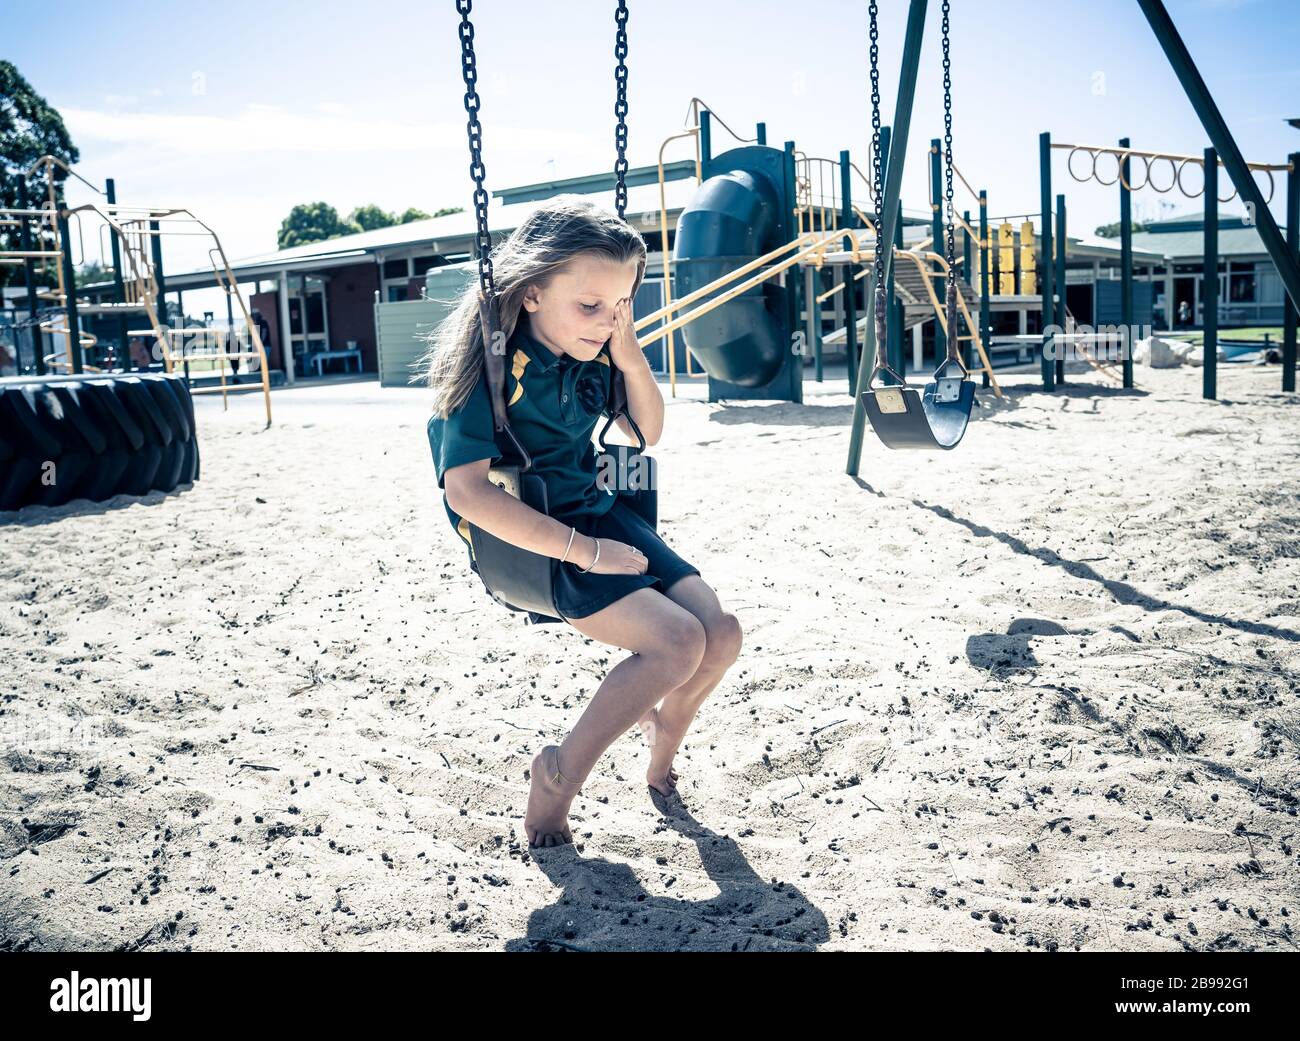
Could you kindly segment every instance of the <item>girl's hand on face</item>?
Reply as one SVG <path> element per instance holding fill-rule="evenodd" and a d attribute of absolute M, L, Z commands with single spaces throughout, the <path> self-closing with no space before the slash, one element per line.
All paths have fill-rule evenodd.
<path fill-rule="evenodd" d="M 631 304 L 627 299 L 617 302 L 614 311 L 614 328 L 610 342 L 611 357 L 615 365 L 622 370 L 627 370 L 636 364 L 645 361 L 633 327 Z"/>

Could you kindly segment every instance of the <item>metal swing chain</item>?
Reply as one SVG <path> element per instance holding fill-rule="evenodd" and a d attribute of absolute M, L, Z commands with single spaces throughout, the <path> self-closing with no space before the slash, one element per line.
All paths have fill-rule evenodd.
<path fill-rule="evenodd" d="M 886 342 L 886 307 L 885 302 L 882 204 L 884 193 L 881 147 L 881 132 L 878 29 L 878 6 L 876 0 L 869 3 L 870 69 L 872 115 L 872 174 L 875 197 L 874 302 L 874 316 L 878 357 Z"/>
<path fill-rule="evenodd" d="M 957 321 L 955 261 L 955 223 L 952 150 L 952 117 L 949 0 L 943 0 L 941 29 L 943 61 L 945 178 L 945 202 L 947 230 L 946 239 L 946 261 L 948 269 L 946 292 L 947 360 L 959 360 L 958 343 L 959 330 Z"/>
<path fill-rule="evenodd" d="M 887 329 L 884 266 L 884 226 L 882 214 L 884 191 L 884 175 L 881 151 L 881 119 L 880 110 L 878 6 L 876 0 L 869 3 L 870 68 L 872 118 L 872 174 L 875 199 L 874 298 L 874 316 L 876 343 L 876 363 L 867 383 L 868 389 L 872 386 L 876 373 L 883 371 L 889 372 L 900 384 L 906 382 L 894 372 L 887 359 Z"/>
<path fill-rule="evenodd" d="M 618 63 L 615 70 L 616 92 L 615 114 L 617 118 L 615 133 L 617 156 L 615 167 L 616 180 L 615 199 L 616 210 L 620 219 L 624 218 L 627 201 L 627 189 L 625 181 L 628 165 L 626 154 L 628 130 L 626 120 L 628 109 L 627 93 L 628 69 L 625 60 L 628 54 L 628 40 L 626 28 L 628 17 L 628 9 L 625 0 L 619 0 L 616 12 L 616 40 L 615 53 Z"/>
<path fill-rule="evenodd" d="M 481 103 L 476 87 L 477 73 L 474 46 L 474 29 L 470 19 L 472 0 L 456 0 L 457 10 L 461 17 L 459 32 L 462 50 L 462 72 L 466 88 L 464 106 L 468 114 L 467 131 L 471 159 L 470 174 L 476 186 L 473 197 L 477 223 L 476 246 L 481 291 L 487 300 L 495 295 L 494 271 L 491 257 L 492 243 L 488 225 L 488 195 L 484 185 L 486 173 L 482 158 L 482 130 L 478 115 Z"/>

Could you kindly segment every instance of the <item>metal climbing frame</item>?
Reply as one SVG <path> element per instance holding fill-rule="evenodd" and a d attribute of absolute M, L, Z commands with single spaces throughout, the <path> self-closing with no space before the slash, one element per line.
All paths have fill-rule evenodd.
<path fill-rule="evenodd" d="M 1240 197 L 1254 207 L 1259 234 L 1283 281 L 1292 309 L 1300 305 L 1300 262 L 1296 250 L 1300 229 L 1292 233 L 1292 225 L 1300 225 L 1300 213 L 1293 222 L 1291 210 L 1300 210 L 1294 203 L 1288 208 L 1288 241 L 1282 234 L 1207 87 L 1161 0 L 1136 0 L 1189 99 Z M 884 196 L 887 241 L 892 241 L 894 227 L 891 221 L 897 204 L 923 31 L 926 0 L 910 0 L 893 131 L 896 140 L 890 150 Z M 865 412 L 860 400 L 855 403 L 846 472 L 855 476 L 859 471 Z M 1294 390 L 1295 343 L 1293 331 L 1283 353 L 1284 390 Z M 1054 300 L 1049 292 L 1054 265 L 1044 262 L 1044 314 L 1054 313 Z M 874 335 L 868 325 L 868 348 L 864 350 L 859 374 L 871 371 L 866 367 L 874 362 Z M 1049 255 L 1050 224 L 1045 218 L 1042 237 L 1045 262 Z M 1131 325 L 1131 285 L 1125 285 L 1126 318 Z M 1055 376 L 1044 362 L 1044 385 L 1050 390 Z M 1042 213 L 1050 211 L 1050 195 L 1045 186 Z M 1126 365 L 1126 382 L 1131 382 L 1131 359 Z M 1296 323 L 1288 313 L 1287 330 L 1292 330 Z M 1050 142 L 1041 142 L 1040 149 L 1049 151 Z"/>
<path fill-rule="evenodd" d="M 25 264 L 38 374 L 57 368 L 73 374 L 103 371 L 84 362 L 84 350 L 97 344 L 95 336 L 80 329 L 80 315 L 88 312 L 116 314 L 124 352 L 132 336 L 152 337 L 158 345 L 166 372 L 185 371 L 193 358 L 216 362 L 221 383 L 214 387 L 191 387 L 192 394 L 220 393 L 227 408 L 229 392 L 262 390 L 268 427 L 271 422 L 269 371 L 265 349 L 216 232 L 185 208 L 127 206 L 116 202 L 112 180 L 103 192 L 54 156 L 44 156 L 20 176 L 20 194 L 25 202 L 29 177 L 44 170 L 46 181 L 46 207 L 0 209 L 0 221 L 20 224 L 22 249 L 0 252 L 0 263 Z M 236 350 L 228 338 L 234 331 L 170 326 L 157 272 L 161 264 L 161 241 L 164 235 L 198 236 L 212 239 L 208 255 L 218 286 L 226 293 L 228 302 L 237 302 L 250 336 L 252 349 Z M 83 215 L 98 217 L 102 261 L 104 231 L 110 234 L 116 301 L 110 304 L 86 305 L 77 303 L 71 229 L 74 221 L 83 263 L 86 257 Z M 58 202 L 54 181 L 54 169 L 59 168 L 107 200 L 69 208 Z M 233 384 L 226 382 L 225 361 L 256 359 L 260 367 L 260 383 Z M 32 260 L 58 258 L 56 290 L 36 292 Z M 48 223 L 56 245 L 54 250 L 30 249 L 31 223 Z M 41 333 L 64 337 L 64 351 L 45 354 L 41 345 Z M 39 318 L 40 299 L 59 309 L 63 325 Z M 128 329 L 127 314 L 145 312 L 148 328 Z M 188 347 L 202 348 L 189 354 Z"/>
<path fill-rule="evenodd" d="M 1213 147 L 1200 156 L 1129 148 L 1129 138 L 1121 138 L 1117 146 L 1055 142 L 1045 133 L 1040 136 L 1042 175 L 1049 193 L 1051 172 L 1048 156 L 1051 150 L 1067 151 L 1066 172 L 1079 183 L 1093 181 L 1105 187 L 1120 186 L 1121 233 L 1122 321 L 1125 332 L 1122 386 L 1133 387 L 1130 331 L 1133 326 L 1131 193 L 1148 187 L 1162 195 L 1176 190 L 1190 200 L 1205 197 L 1205 257 L 1217 253 L 1218 203 L 1228 203 L 1241 194 L 1235 183 L 1227 196 L 1218 194 L 1218 168 L 1227 166 Z M 1297 237 L 1292 216 L 1300 198 L 1296 176 L 1299 158 L 1293 153 L 1286 163 L 1243 162 L 1251 185 L 1267 207 L 1276 195 L 1276 173 L 1286 173 L 1287 195 L 1288 248 L 1294 257 Z M 1207 304 L 1203 325 L 1202 357 L 1203 397 L 1212 400 L 1217 397 L 1217 315 L 1208 303 L 1217 298 L 1218 276 L 1213 266 L 1205 266 L 1202 298 Z M 1283 345 L 1283 391 L 1295 391 L 1296 344 L 1293 301 L 1287 301 Z M 1182 180 L 1188 166 L 1201 167 L 1202 185 L 1195 193 Z M 1161 169 L 1168 163 L 1167 184 L 1158 183 L 1152 168 Z M 1261 172 L 1268 177 L 1268 194 L 1264 197 L 1255 178 Z M 1136 163 L 1142 163 L 1141 181 L 1134 183 L 1131 173 Z M 1051 388 L 1044 368 L 1044 388 Z M 1062 367 L 1058 361 L 1056 376 L 1059 382 Z M 1114 171 L 1112 176 L 1106 164 L 1113 161 Z M 1252 200 L 1244 200 L 1254 210 Z"/>

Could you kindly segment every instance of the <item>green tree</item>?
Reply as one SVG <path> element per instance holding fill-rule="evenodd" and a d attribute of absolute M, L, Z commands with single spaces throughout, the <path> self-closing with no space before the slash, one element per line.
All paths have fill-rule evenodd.
<path fill-rule="evenodd" d="M 78 267 L 76 274 L 76 279 L 79 286 L 111 281 L 114 277 L 112 265 L 104 266 L 97 260 L 92 260 Z"/>
<path fill-rule="evenodd" d="M 1121 232 L 1121 222 L 1114 222 L 1097 227 L 1094 233 L 1098 236 L 1104 238 L 1116 238 L 1120 236 Z M 1134 233 L 1141 232 L 1146 230 L 1146 225 L 1140 222 L 1132 222 L 1132 230 Z"/>
<path fill-rule="evenodd" d="M 348 218 L 349 222 L 354 222 L 366 231 L 392 226 L 400 222 L 395 216 L 374 204 L 368 204 L 354 209 Z"/>
<path fill-rule="evenodd" d="M 334 207 L 322 201 L 295 205 L 280 227 L 277 239 L 279 250 L 356 233 L 363 230 L 359 224 L 341 219 Z"/>
<path fill-rule="evenodd" d="M 404 224 L 420 220 L 425 220 L 465 211 L 463 207 L 443 207 L 430 214 L 416 207 L 410 207 L 400 216 L 399 223 Z"/>
<path fill-rule="evenodd" d="M 29 167 L 42 156 L 50 154 L 71 166 L 80 161 L 79 151 L 73 143 L 60 114 L 39 95 L 11 62 L 0 60 L 0 207 L 17 208 L 19 181 Z M 0 265 L 0 284 L 22 284 L 24 268 L 20 265 Z M 0 226 L 0 249 L 18 249 L 20 228 Z M 40 207 L 44 196 L 44 172 L 40 181 L 30 184 L 29 204 Z M 66 173 L 56 165 L 54 172 L 56 198 L 62 202 Z M 53 235 L 41 230 L 39 238 L 33 237 L 33 248 L 53 249 Z M 46 284 L 52 280 L 53 272 L 42 277 L 38 261 L 36 278 Z"/>

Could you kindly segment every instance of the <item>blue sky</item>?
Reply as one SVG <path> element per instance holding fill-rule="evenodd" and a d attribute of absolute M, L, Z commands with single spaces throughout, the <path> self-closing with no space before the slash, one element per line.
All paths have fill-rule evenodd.
<path fill-rule="evenodd" d="M 294 203 L 324 199 L 344 212 L 369 201 L 394 210 L 468 204 L 469 193 L 457 23 L 453 2 L 172 3 L 5 0 L 1 53 L 63 114 L 83 156 L 79 172 L 94 182 L 116 176 L 121 201 L 186 205 L 216 227 L 233 259 L 273 249 L 278 225 Z M 975 186 L 988 188 L 993 214 L 1038 210 L 1037 135 L 1046 128 L 1058 140 L 1109 143 L 1126 134 L 1136 147 L 1198 154 L 1209 143 L 1136 4 L 1130 0 L 956 0 L 953 4 L 954 156 Z M 631 0 L 630 163 L 652 163 L 663 138 L 683 128 L 691 96 L 698 96 L 742 133 L 766 120 L 770 144 L 792 139 L 808 154 L 832 156 L 848 147 L 864 169 L 870 132 L 865 3 L 830 0 L 723 2 L 719 0 Z M 613 0 L 481 0 L 474 6 L 489 185 L 499 187 L 608 169 L 613 161 Z M 1300 114 L 1300 5 L 1291 0 L 1168 0 L 1169 9 L 1248 159 L 1280 162 L 1300 147 L 1300 133 L 1283 122 Z M 904 191 L 905 206 L 925 206 L 924 150 L 942 130 L 938 0 L 931 1 Z M 1117 189 L 1069 182 L 1060 157 L 1055 172 L 1057 189 L 1067 191 L 1072 233 L 1118 218 Z M 891 117 L 907 3 L 881 0 L 881 50 L 885 122 Z M 1146 190 L 1136 196 L 1135 216 L 1198 210 L 1200 204 Z M 168 267 L 190 266 L 183 240 L 168 240 Z"/>

